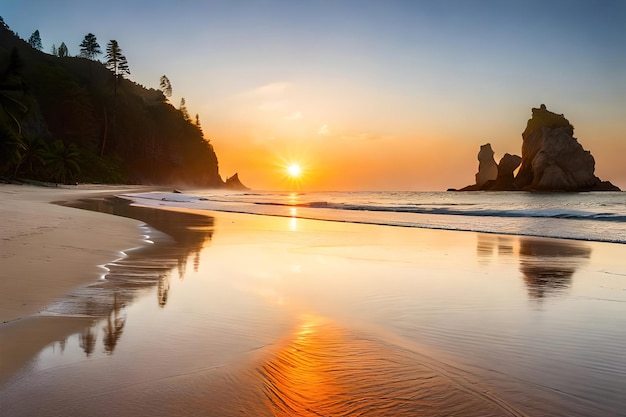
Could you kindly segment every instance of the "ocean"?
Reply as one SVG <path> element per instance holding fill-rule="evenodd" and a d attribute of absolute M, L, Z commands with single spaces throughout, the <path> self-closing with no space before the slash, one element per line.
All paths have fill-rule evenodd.
<path fill-rule="evenodd" d="M 524 236 L 546 237 L 619 243 L 626 243 L 626 192 L 560 193 L 490 192 L 251 192 L 240 192 L 208 190 L 193 190 L 183 194 L 156 192 L 128 196 L 138 203 L 153 206 L 186 208 L 335 221 L 409 227 L 466 231 Z"/>

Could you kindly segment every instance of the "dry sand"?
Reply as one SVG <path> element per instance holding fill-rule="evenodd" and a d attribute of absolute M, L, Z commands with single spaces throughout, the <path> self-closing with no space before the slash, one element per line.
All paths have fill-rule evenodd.
<path fill-rule="evenodd" d="M 138 222 L 134 220 L 50 204 L 53 201 L 77 199 L 88 195 L 109 194 L 123 191 L 118 189 L 88 187 L 71 189 L 5 185 L 0 185 L 0 216 L 2 223 L 0 230 L 0 292 L 1 296 L 0 311 L 0 323 L 6 323 L 38 312 L 48 304 L 76 287 L 97 279 L 104 271 L 98 266 L 119 257 L 121 251 L 141 244 Z"/>
<path fill-rule="evenodd" d="M 84 186 L 61 188 L 48 188 L 0 184 L 0 216 L 2 223 L 0 230 L 0 359 L 0 381 L 18 369 L 30 358 L 50 342 L 73 333 L 84 326 L 84 319 L 40 317 L 35 314 L 49 304 L 67 294 L 76 288 L 99 279 L 104 270 L 98 266 L 118 258 L 122 250 L 138 246 L 142 243 L 138 221 L 120 217 L 61 206 L 50 202 L 147 189 L 140 187 Z"/>

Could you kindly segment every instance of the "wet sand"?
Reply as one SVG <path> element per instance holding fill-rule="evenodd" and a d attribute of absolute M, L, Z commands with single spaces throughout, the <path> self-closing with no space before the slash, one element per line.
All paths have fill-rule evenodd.
<path fill-rule="evenodd" d="M 154 244 L 128 253 L 128 257 L 108 265 L 111 272 L 105 283 L 84 287 L 46 308 L 37 316 L 0 326 L 1 345 L 21 346 L 22 340 L 48 325 L 51 343 L 41 351 L 10 357 L 17 364 L 4 384 L 0 380 L 0 400 L 12 416 L 51 415 L 129 416 L 134 415 L 249 415 L 262 416 L 323 415 L 524 416 L 559 415 L 582 416 L 618 415 L 624 408 L 623 391 L 626 289 L 623 245 L 362 225 L 224 213 L 184 213 L 130 209 L 121 205 L 116 212 L 149 222 L 157 229 L 149 231 Z M 69 320 L 66 316 L 81 316 L 71 321 L 79 330 L 52 328 L 56 320 Z"/>

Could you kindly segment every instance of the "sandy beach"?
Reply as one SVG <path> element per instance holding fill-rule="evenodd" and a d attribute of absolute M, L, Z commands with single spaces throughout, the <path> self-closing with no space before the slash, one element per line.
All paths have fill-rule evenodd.
<path fill-rule="evenodd" d="M 313 415 L 413 415 L 520 416 L 543 415 L 617 415 L 623 404 L 621 376 L 626 364 L 620 357 L 623 335 L 624 245 L 334 222 L 218 212 L 176 211 L 114 205 L 106 209 L 136 220 L 47 203 L 93 195 L 110 195 L 112 190 L 65 190 L 2 186 L 2 216 L 13 219 L 2 232 L 2 324 L 0 328 L 0 401 L 11 416 L 46 415 L 130 416 L 135 415 L 245 415 L 266 416 Z M 151 223 L 150 244 L 141 246 L 139 222 Z M 120 261 L 118 251 L 139 246 Z M 104 263 L 109 271 L 106 280 L 98 280 Z"/>
<path fill-rule="evenodd" d="M 5 323 L 37 312 L 51 302 L 78 286 L 98 278 L 105 272 L 98 266 L 119 257 L 120 251 L 137 246 L 141 243 L 137 221 L 59 206 L 49 202 L 77 199 L 88 196 L 106 195 L 115 192 L 111 189 L 91 187 L 79 188 L 48 188 L 0 184 L 0 213 L 3 223 L 0 233 L 1 249 L 0 291 L 2 298 L 0 309 L 0 322 Z"/>
<path fill-rule="evenodd" d="M 98 280 L 105 271 L 102 265 L 121 257 L 121 251 L 141 245 L 143 240 L 138 227 L 139 221 L 61 206 L 50 202 L 72 200 L 85 197 L 108 195 L 118 192 L 145 189 L 149 187 L 133 187 L 89 186 L 54 188 L 0 184 L 0 217 L 4 220 L 0 232 L 0 341 L 0 381 L 21 366 L 47 344 L 76 332 L 84 327 L 84 320 L 43 317 L 29 318 L 76 288 Z"/>

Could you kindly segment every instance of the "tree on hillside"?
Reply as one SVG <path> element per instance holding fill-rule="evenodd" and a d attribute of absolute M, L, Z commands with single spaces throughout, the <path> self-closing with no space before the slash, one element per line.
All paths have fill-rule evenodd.
<path fill-rule="evenodd" d="M 89 32 L 84 38 L 80 45 L 80 56 L 88 59 L 95 60 L 96 56 L 102 54 L 100 47 L 98 43 L 95 35 Z"/>
<path fill-rule="evenodd" d="M 172 87 L 170 81 L 167 76 L 163 75 L 160 79 L 160 88 L 164 95 L 169 98 L 172 94 Z"/>
<path fill-rule="evenodd" d="M 188 111 L 186 107 L 186 103 L 184 98 L 181 98 L 181 100 L 179 110 L 182 114 L 184 119 L 187 121 L 191 120 L 190 119 L 190 116 Z"/>
<path fill-rule="evenodd" d="M 58 50 L 55 44 L 52 44 L 51 51 L 51 55 L 56 56 L 58 55 Z"/>
<path fill-rule="evenodd" d="M 43 47 L 40 35 L 39 30 L 35 30 L 28 40 L 28 44 L 35 49 L 42 51 Z"/>
<path fill-rule="evenodd" d="M 65 43 L 63 42 L 62 42 L 57 51 L 57 55 L 60 57 L 67 57 L 69 56 L 69 52 L 67 47 Z"/>
<path fill-rule="evenodd" d="M 119 80 L 125 74 L 130 75 L 130 72 L 127 60 L 118 44 L 116 40 L 111 40 L 107 45 L 105 59 L 106 57 L 105 67 L 112 71 L 114 76 L 114 92 L 113 115 L 112 119 L 113 133 L 115 136 L 116 126 L 117 93 Z M 106 134 L 103 139 L 100 154 L 103 157 L 106 144 Z"/>
<path fill-rule="evenodd" d="M 105 58 L 106 58 L 105 66 L 114 73 L 115 77 L 123 77 L 123 74 L 130 75 L 130 71 L 126 57 L 122 53 L 122 51 L 118 44 L 117 40 L 111 40 L 107 46 Z"/>

